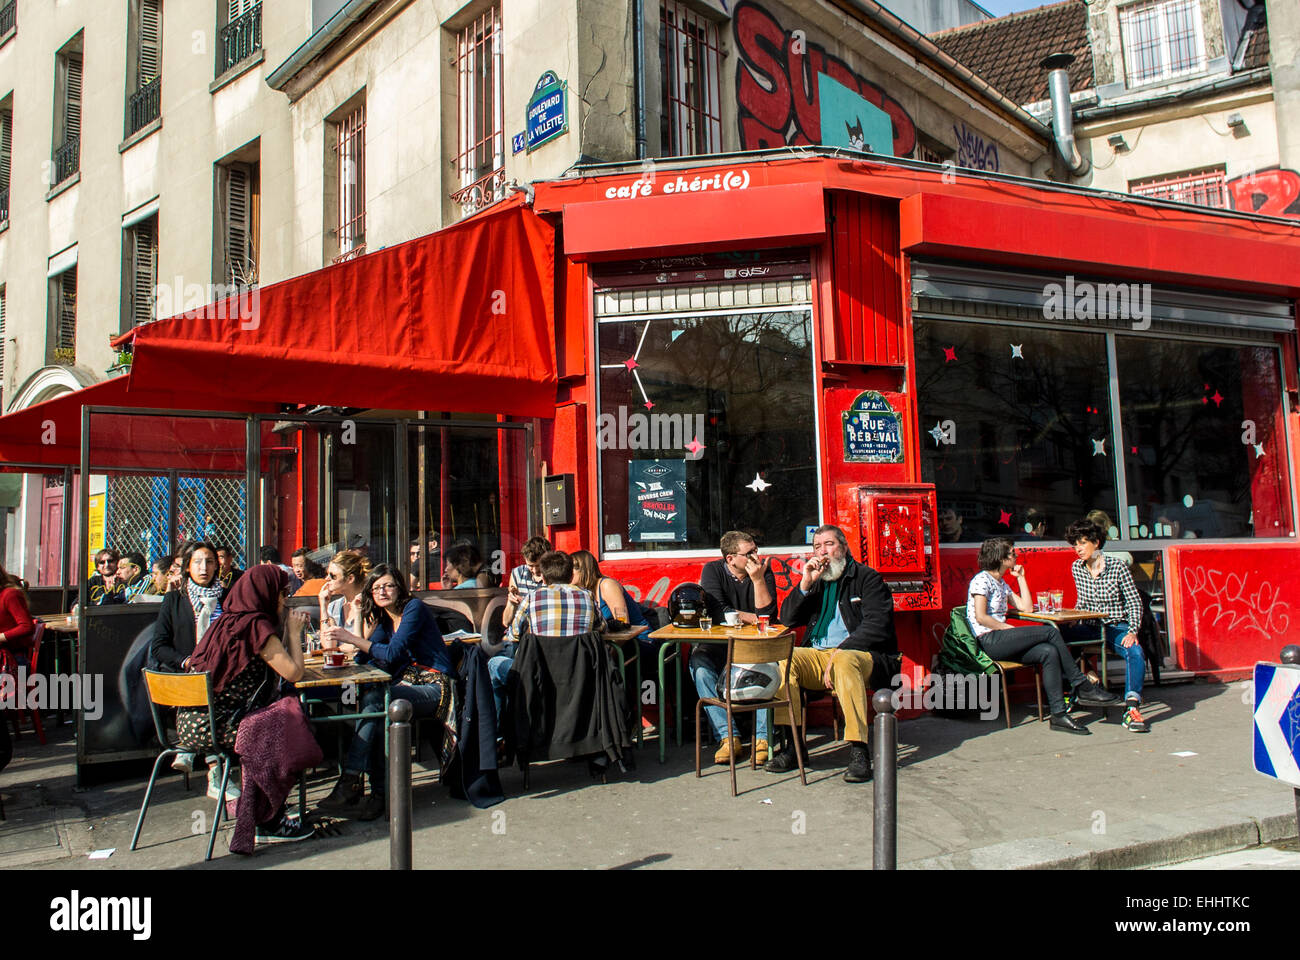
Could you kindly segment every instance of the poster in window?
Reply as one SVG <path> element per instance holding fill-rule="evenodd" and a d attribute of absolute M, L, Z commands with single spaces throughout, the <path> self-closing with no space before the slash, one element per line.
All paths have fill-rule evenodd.
<path fill-rule="evenodd" d="M 842 413 L 844 457 L 845 463 L 903 463 L 904 459 L 900 416 L 881 393 L 874 391 L 865 391 L 857 396 L 849 408 Z"/>
<path fill-rule="evenodd" d="M 686 515 L 686 460 L 634 460 L 629 462 L 629 541 L 633 543 L 658 542 L 685 542 L 687 538 Z"/>

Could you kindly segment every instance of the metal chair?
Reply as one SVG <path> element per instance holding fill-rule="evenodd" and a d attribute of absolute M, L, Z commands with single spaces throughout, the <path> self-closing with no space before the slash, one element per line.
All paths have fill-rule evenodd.
<path fill-rule="evenodd" d="M 129 849 L 135 851 L 157 777 L 163 763 L 184 750 L 168 738 L 159 708 L 204 707 L 208 710 L 209 729 L 212 733 L 214 749 L 221 765 L 221 789 L 213 819 L 205 860 L 211 860 L 219 825 L 225 817 L 225 796 L 234 755 L 216 743 L 213 709 L 213 693 L 210 674 L 179 674 L 151 671 L 145 668 L 142 672 L 147 688 L 158 741 L 165 746 L 155 762 Z"/>
<path fill-rule="evenodd" d="M 45 624 L 37 619 L 35 626 L 28 677 L 29 688 L 32 681 L 31 675 L 38 672 L 39 656 Z M 28 705 L 25 712 L 30 716 L 33 729 L 40 745 L 45 745 L 47 741 L 43 729 L 43 724 L 39 706 L 35 707 Z M 21 739 L 21 721 L 23 710 L 17 709 L 11 712 L 10 717 L 14 732 L 14 739 Z"/>
<path fill-rule="evenodd" d="M 696 776 L 701 778 L 701 742 L 702 710 L 705 705 L 724 707 L 727 713 L 727 730 L 734 731 L 734 713 L 751 713 L 784 705 L 793 714 L 792 695 L 789 684 L 794 638 L 793 632 L 787 632 L 782 636 L 767 638 L 747 638 L 728 635 L 727 660 L 722 676 L 726 694 L 725 698 L 707 697 L 697 700 L 695 715 L 695 746 Z M 729 683 L 734 663 L 748 664 L 767 663 L 784 663 L 783 687 L 787 690 L 786 697 L 756 700 L 734 700 Z M 807 786 L 803 753 L 803 734 L 806 730 L 806 714 L 801 714 L 800 735 L 791 733 L 802 784 Z M 729 756 L 732 796 L 737 797 L 735 755 L 734 749 Z M 751 731 L 750 757 L 751 769 L 757 768 L 754 757 L 755 735 Z"/>

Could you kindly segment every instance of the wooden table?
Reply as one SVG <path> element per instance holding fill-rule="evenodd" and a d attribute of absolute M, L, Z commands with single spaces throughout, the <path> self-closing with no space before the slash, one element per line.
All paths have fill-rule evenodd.
<path fill-rule="evenodd" d="M 1009 618 L 1051 623 L 1060 626 L 1096 621 L 1100 621 L 1099 626 L 1100 636 L 1099 641 L 1092 640 L 1082 641 L 1067 641 L 1067 646 L 1074 647 L 1090 646 L 1099 642 L 1101 647 L 1101 670 L 1100 677 L 1102 688 L 1108 688 L 1107 665 L 1108 645 L 1106 641 L 1104 615 L 1097 612 L 1073 609 L 1064 609 L 1053 612 L 1008 613 Z"/>
<path fill-rule="evenodd" d="M 310 723 L 341 722 L 364 719 L 383 719 L 385 730 L 385 755 L 388 748 L 388 710 L 390 703 L 390 674 L 371 664 L 357 664 L 348 660 L 343 667 L 326 668 L 321 657 L 307 657 L 304 662 L 304 677 L 295 684 L 302 705 Z M 311 717 L 309 705 L 334 701 L 310 698 L 308 692 L 341 687 L 349 683 L 359 686 L 378 683 L 385 684 L 383 714 L 372 711 L 362 711 Z M 300 773 L 299 790 L 299 815 L 304 818 L 307 810 L 306 795 L 306 771 Z M 344 758 L 340 755 L 339 762 L 341 767 Z"/>
<path fill-rule="evenodd" d="M 653 631 L 649 635 L 650 639 L 661 642 L 658 661 L 658 674 L 660 698 L 659 762 L 666 763 L 667 713 L 662 703 L 666 682 L 665 664 L 669 657 L 678 655 L 677 651 L 670 652 L 670 648 L 690 643 L 715 644 L 726 644 L 730 636 L 747 639 L 778 639 L 789 634 L 791 629 L 773 621 L 766 633 L 760 633 L 756 625 L 742 625 L 731 627 L 724 624 L 715 624 L 708 632 L 697 628 L 682 628 L 671 624 Z M 682 745 L 682 693 L 681 670 L 677 669 L 675 682 L 676 700 L 676 722 L 675 733 L 677 746 Z"/>
<path fill-rule="evenodd" d="M 638 626 L 634 625 L 622 630 L 607 630 L 602 634 L 605 640 L 609 642 L 618 659 L 619 668 L 626 683 L 626 668 L 629 658 L 634 664 L 635 688 L 635 699 L 636 707 L 634 719 L 638 748 L 644 743 L 644 728 L 641 720 L 640 705 L 642 674 L 641 670 L 640 649 L 634 646 L 630 656 L 625 652 L 625 648 L 648 631 L 651 627 L 647 624 Z"/>

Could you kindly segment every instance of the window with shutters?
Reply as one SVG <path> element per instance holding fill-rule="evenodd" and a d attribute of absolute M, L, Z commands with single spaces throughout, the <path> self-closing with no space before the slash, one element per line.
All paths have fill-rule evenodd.
<path fill-rule="evenodd" d="M 56 186 L 79 172 L 82 98 L 83 61 L 81 49 L 82 39 L 79 35 L 58 53 L 56 60 L 54 135 L 51 177 L 51 186 Z"/>
<path fill-rule="evenodd" d="M 239 287 L 255 286 L 258 282 L 258 241 L 260 210 L 259 164 L 255 162 L 235 161 L 217 165 L 216 185 L 218 214 L 215 220 L 220 235 L 216 238 L 216 247 L 220 252 L 220 274 L 218 282 Z"/>
<path fill-rule="evenodd" d="M 0 224 L 7 224 L 9 219 L 12 152 L 12 110 L 9 105 L 12 101 L 12 95 L 0 109 Z"/>
<path fill-rule="evenodd" d="M 17 0 L 8 0 L 0 4 L 0 43 L 6 42 L 16 31 L 16 12 Z"/>
<path fill-rule="evenodd" d="M 262 0 L 218 0 L 218 9 L 220 18 L 218 36 L 216 74 L 220 76 L 259 51 L 262 46 Z"/>
<path fill-rule="evenodd" d="M 695 13 L 681 3 L 665 0 L 660 7 L 660 61 L 662 82 L 661 135 L 662 155 L 667 156 L 697 155 L 719 152 L 721 148 L 720 77 L 720 45 L 718 28 L 715 23 Z"/>
<path fill-rule="evenodd" d="M 50 279 L 48 349 L 47 363 L 73 365 L 76 361 L 77 270 L 76 265 Z"/>
<path fill-rule="evenodd" d="M 131 0 L 128 28 L 127 94 L 125 135 L 129 137 L 160 117 L 161 101 L 162 0 Z"/>
<path fill-rule="evenodd" d="M 494 5 L 457 33 L 454 59 L 458 96 L 458 151 L 455 164 L 458 186 L 450 198 L 468 215 L 503 197 L 505 188 L 505 154 L 501 7 Z"/>
<path fill-rule="evenodd" d="M 125 229 L 123 233 L 123 314 L 121 322 L 121 332 L 125 332 L 138 325 L 156 319 L 154 312 L 158 262 L 158 215 L 154 215 Z"/>
<path fill-rule="evenodd" d="M 344 106 L 327 125 L 327 142 L 331 150 L 330 164 L 332 169 L 327 171 L 327 184 L 332 173 L 332 188 L 327 195 L 332 197 L 332 210 L 327 211 L 327 230 L 334 242 L 327 249 L 327 256 L 336 263 L 365 253 L 365 187 L 365 151 L 366 107 L 363 95 L 359 101 L 355 100 Z"/>

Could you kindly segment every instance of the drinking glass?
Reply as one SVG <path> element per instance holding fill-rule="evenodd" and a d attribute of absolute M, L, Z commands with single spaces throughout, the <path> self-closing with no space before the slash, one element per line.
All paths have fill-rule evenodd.
<path fill-rule="evenodd" d="M 770 616 L 766 615 L 760 615 L 757 619 L 757 625 L 760 633 L 765 634 L 768 632 L 770 623 Z"/>
<path fill-rule="evenodd" d="M 1042 613 L 1050 612 L 1050 592 L 1043 591 L 1038 593 L 1036 597 L 1037 602 L 1036 611 Z"/>
<path fill-rule="evenodd" d="M 705 632 L 712 630 L 713 622 L 711 618 L 707 616 L 700 616 L 699 621 L 700 629 Z"/>
<path fill-rule="evenodd" d="M 1052 603 L 1054 612 L 1060 612 L 1063 608 L 1063 590 L 1052 590 Z"/>

